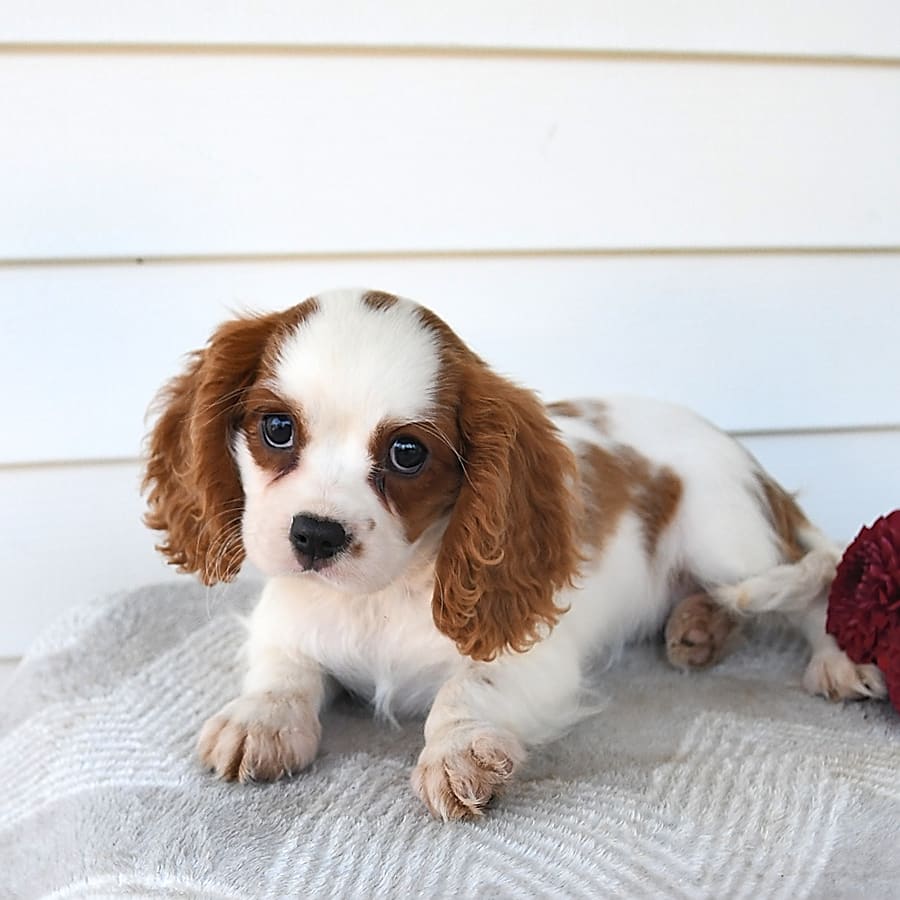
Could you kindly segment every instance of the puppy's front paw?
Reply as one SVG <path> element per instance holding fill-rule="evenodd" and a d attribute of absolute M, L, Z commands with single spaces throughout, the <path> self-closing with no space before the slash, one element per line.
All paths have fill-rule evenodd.
<path fill-rule="evenodd" d="M 435 817 L 446 821 L 480 816 L 496 792 L 510 780 L 516 768 L 525 759 L 525 752 L 520 742 L 511 735 L 492 731 L 485 731 L 458 736 L 453 735 L 426 744 L 411 777 L 413 789 Z"/>
<path fill-rule="evenodd" d="M 813 694 L 820 694 L 833 701 L 874 698 L 879 699 L 887 696 L 883 677 L 879 669 L 873 665 L 862 665 L 853 663 L 842 650 L 834 649 L 827 649 L 814 654 L 809 663 L 804 676 L 803 683 L 806 690 Z"/>
<path fill-rule="evenodd" d="M 198 739 L 198 754 L 204 766 L 215 771 L 220 778 L 230 781 L 271 781 L 304 769 L 315 759 L 321 733 L 321 727 L 314 709 L 303 695 L 268 692 L 241 696 L 230 702 L 204 724 Z"/>

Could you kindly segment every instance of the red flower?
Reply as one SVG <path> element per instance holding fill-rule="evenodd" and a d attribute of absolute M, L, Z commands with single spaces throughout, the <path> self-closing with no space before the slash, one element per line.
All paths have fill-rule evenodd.
<path fill-rule="evenodd" d="M 827 622 L 827 630 L 855 663 L 875 663 L 885 676 L 892 705 L 900 711 L 900 509 L 875 521 L 871 527 L 863 528 L 845 552 L 830 591 Z"/>
<path fill-rule="evenodd" d="M 893 641 L 886 641 L 884 647 L 880 649 L 876 657 L 876 663 L 884 675 L 890 701 L 896 710 L 900 711 L 900 641 L 895 637 Z"/>

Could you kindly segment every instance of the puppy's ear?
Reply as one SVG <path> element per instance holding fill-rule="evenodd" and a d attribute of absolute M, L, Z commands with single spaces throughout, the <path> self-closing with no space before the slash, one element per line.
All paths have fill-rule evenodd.
<path fill-rule="evenodd" d="M 155 405 L 162 411 L 148 439 L 148 456 L 143 484 L 149 502 L 145 522 L 151 528 L 166 532 L 165 539 L 157 548 L 183 572 L 196 572 L 206 585 L 235 578 L 245 557 L 241 533 L 243 493 L 232 452 L 234 435 L 242 420 L 244 392 L 256 379 L 267 346 L 275 333 L 283 327 L 284 313 L 235 319 L 223 325 L 214 333 L 205 349 L 193 353 L 185 372 L 171 381 L 159 394 Z"/>
<path fill-rule="evenodd" d="M 504 649 L 525 650 L 541 637 L 541 630 L 553 627 L 564 610 L 555 605 L 555 593 L 572 581 L 580 561 L 576 531 L 574 461 L 536 396 L 495 375 L 476 357 L 464 369 L 458 415 L 465 475 L 437 560 L 433 615 L 437 627 L 455 641 L 461 653 L 479 660 L 489 660 Z"/>

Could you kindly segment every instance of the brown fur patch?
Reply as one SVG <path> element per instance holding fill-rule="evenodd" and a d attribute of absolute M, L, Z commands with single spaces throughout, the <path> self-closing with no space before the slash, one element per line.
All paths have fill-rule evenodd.
<path fill-rule="evenodd" d="M 612 450 L 593 444 L 585 444 L 579 456 L 584 513 L 581 525 L 581 540 L 599 552 L 617 528 L 619 519 L 628 508 L 633 509 L 641 520 L 647 557 L 654 557 L 660 536 L 673 519 L 681 498 L 682 484 L 677 475 L 668 467 L 654 468 L 649 461 L 630 447 L 618 447 Z"/>
<path fill-rule="evenodd" d="M 621 516 L 630 505 L 632 476 L 628 468 L 628 461 L 594 444 L 585 444 L 579 458 L 584 513 L 580 522 L 580 537 L 583 542 L 599 552 L 614 532 Z"/>
<path fill-rule="evenodd" d="M 233 579 L 245 558 L 241 532 L 243 493 L 231 448 L 236 431 L 246 426 L 248 396 L 255 385 L 264 380 L 276 361 L 279 347 L 287 335 L 319 308 L 314 298 L 281 313 L 240 317 L 217 328 L 206 347 L 191 355 L 186 371 L 171 381 L 159 394 L 156 405 L 162 411 L 148 439 L 148 455 L 143 485 L 149 505 L 145 520 L 149 527 L 166 533 L 158 549 L 183 572 L 196 572 L 206 585 Z"/>
<path fill-rule="evenodd" d="M 455 422 L 445 416 L 435 423 L 383 423 L 371 437 L 369 452 L 374 464 L 372 478 L 375 488 L 389 510 L 403 518 L 406 540 L 413 542 L 430 526 L 449 513 L 458 495 L 462 479 L 462 472 L 455 448 L 459 440 Z M 417 475 L 405 475 L 392 471 L 387 463 L 391 441 L 400 436 L 408 436 L 422 443 L 429 452 L 423 469 Z"/>
<path fill-rule="evenodd" d="M 655 554 L 660 537 L 673 519 L 681 499 L 683 487 L 680 479 L 670 468 L 662 467 L 656 471 L 638 491 L 635 500 L 635 508 L 642 522 L 646 554 L 652 558 Z"/>
<path fill-rule="evenodd" d="M 271 473 L 276 477 L 281 477 L 294 469 L 299 461 L 300 454 L 307 440 L 302 411 L 294 407 L 265 386 L 256 384 L 248 390 L 244 403 L 245 412 L 241 424 L 247 439 L 247 444 L 256 464 L 262 469 Z M 270 447 L 263 439 L 260 431 L 263 417 L 269 414 L 289 414 L 294 422 L 294 443 L 290 449 L 280 450 Z"/>
<path fill-rule="evenodd" d="M 437 627 L 455 641 L 461 653 L 477 659 L 489 660 L 505 649 L 525 650 L 556 622 L 563 611 L 554 603 L 557 592 L 570 583 L 580 564 L 574 512 L 576 502 L 569 487 L 575 482 L 575 462 L 536 396 L 496 375 L 433 312 L 420 310 L 422 323 L 438 337 L 443 357 L 436 414 L 456 421 L 465 473 L 437 559 L 433 615 Z"/>
<path fill-rule="evenodd" d="M 608 433 L 609 429 L 608 412 L 606 404 L 601 400 L 586 399 L 577 401 L 564 400 L 551 402 L 546 407 L 549 416 L 567 418 L 580 419 L 595 428 L 602 433 Z"/>
<path fill-rule="evenodd" d="M 799 542 L 798 530 L 809 524 L 807 518 L 797 504 L 794 498 L 764 473 L 760 472 L 756 476 L 762 492 L 766 515 L 779 538 L 786 561 L 795 562 L 804 556 L 806 551 Z"/>
<path fill-rule="evenodd" d="M 582 414 L 581 409 L 578 405 L 571 401 L 556 401 L 546 405 L 547 413 L 553 416 L 572 418 L 580 418 Z"/>
<path fill-rule="evenodd" d="M 390 309 L 398 302 L 398 298 L 394 295 L 385 292 L 377 291 L 369 291 L 363 295 L 362 300 L 363 304 L 374 310 L 379 311 Z"/>
<path fill-rule="evenodd" d="M 609 413 L 606 403 L 600 400 L 588 400 L 583 402 L 583 416 L 586 421 L 600 432 L 605 434 L 609 432 Z"/>

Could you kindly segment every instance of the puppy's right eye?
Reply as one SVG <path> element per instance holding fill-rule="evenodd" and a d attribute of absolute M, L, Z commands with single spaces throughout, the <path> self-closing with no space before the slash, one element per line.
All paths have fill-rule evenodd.
<path fill-rule="evenodd" d="M 414 438 L 402 436 L 394 440 L 389 449 L 389 466 L 393 471 L 403 475 L 415 475 L 422 469 L 428 456 L 428 452 L 424 445 Z"/>
<path fill-rule="evenodd" d="M 290 449 L 294 442 L 294 423 L 290 416 L 279 414 L 269 414 L 262 417 L 260 424 L 260 429 L 263 440 L 270 447 L 277 450 L 283 450 Z"/>

